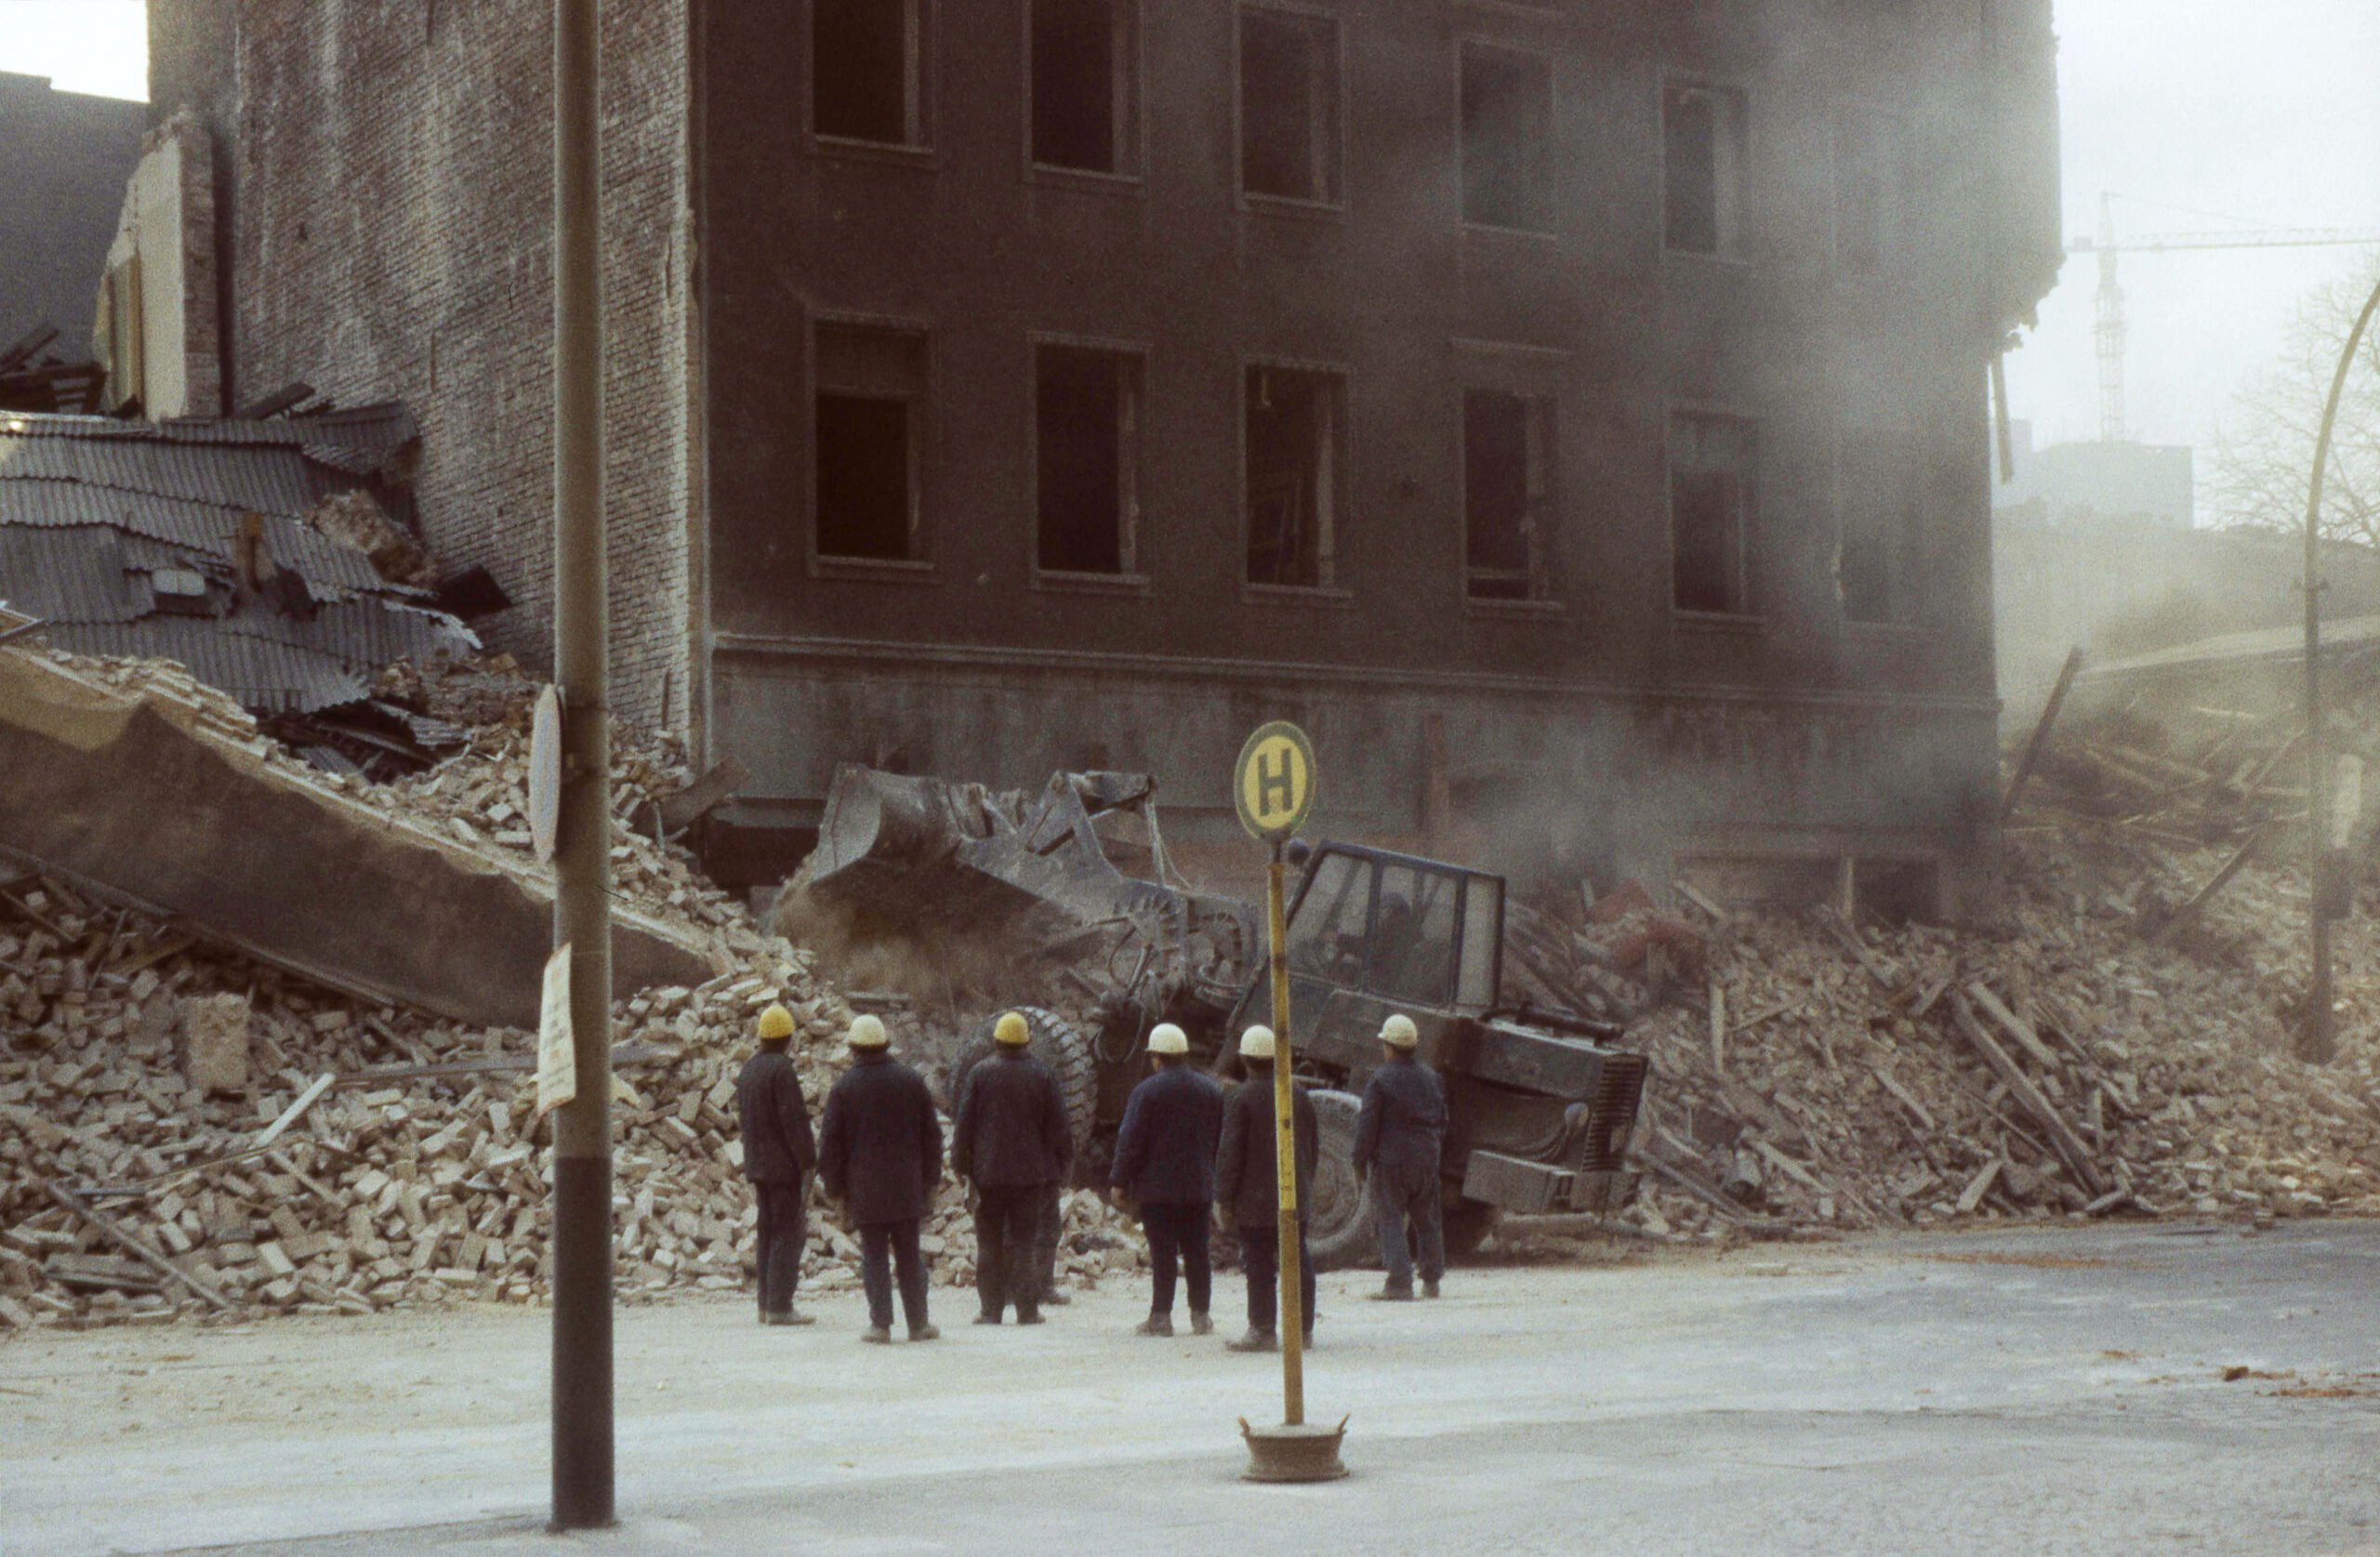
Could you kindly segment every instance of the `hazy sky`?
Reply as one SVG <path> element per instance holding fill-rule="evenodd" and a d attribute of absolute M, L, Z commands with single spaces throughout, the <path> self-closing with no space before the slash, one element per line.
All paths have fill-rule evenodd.
<path fill-rule="evenodd" d="M 2115 191 L 2119 236 L 2204 231 L 2244 225 L 2380 228 L 2380 0 L 2057 0 L 2068 237 L 2095 232 L 2100 192 Z M 2208 443 L 2240 381 L 2266 363 L 2295 300 L 2309 287 L 2345 272 L 2360 256 L 2355 249 L 2312 249 L 2125 256 L 2119 263 L 2131 328 L 2127 354 L 2127 419 L 2130 435 L 2144 442 Z M 2092 332 L 2096 261 L 2071 257 L 2027 346 L 2009 361 L 2013 414 L 2035 419 L 2037 442 L 2089 439 L 2097 436 L 2096 359 Z"/>
<path fill-rule="evenodd" d="M 2094 231 L 2100 192 L 2117 192 L 2119 233 L 2138 236 L 2261 225 L 2380 229 L 2380 0 L 2057 0 L 2068 237 Z M 2127 256 L 2121 263 L 2131 326 L 2127 363 L 2128 431 L 2142 441 L 2207 444 L 2238 384 L 2266 362 L 2296 298 L 2353 264 L 2355 250 L 2286 250 Z M 140 0 L 0 0 L 0 69 L 51 75 L 60 88 L 134 98 L 145 97 L 145 38 Z M 2009 363 L 2013 411 L 2034 421 L 2042 443 L 2096 436 L 2096 363 L 2092 334 L 2096 262 L 2075 257 L 2043 311 L 2042 327 Z"/>

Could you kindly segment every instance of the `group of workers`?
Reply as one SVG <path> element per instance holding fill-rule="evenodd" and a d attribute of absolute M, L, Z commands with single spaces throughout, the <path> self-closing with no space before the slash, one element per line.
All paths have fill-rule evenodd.
<path fill-rule="evenodd" d="M 756 1188 L 760 1318 L 764 1325 L 809 1325 L 794 1302 L 805 1242 L 807 1185 L 813 1173 L 858 1234 L 870 1344 L 891 1341 L 895 1287 L 910 1339 L 934 1340 L 919 1228 L 943 1168 L 944 1138 L 928 1086 L 917 1071 L 892 1057 L 882 1021 L 863 1013 L 845 1035 L 853 1063 L 830 1089 L 816 1141 L 788 1046 L 794 1024 L 783 1007 L 770 1006 L 759 1022 L 760 1045 L 736 1083 L 745 1173 Z M 1244 1031 L 1236 1049 L 1245 1075 L 1231 1091 L 1188 1062 L 1188 1037 L 1177 1024 L 1157 1023 L 1146 1042 L 1152 1073 L 1130 1094 L 1114 1154 L 1109 1192 L 1117 1206 L 1138 1211 L 1153 1268 L 1151 1310 L 1137 1334 L 1171 1337 L 1177 1284 L 1186 1285 L 1191 1333 L 1212 1333 L 1210 1227 L 1217 1214 L 1237 1234 L 1247 1282 L 1247 1332 L 1226 1345 L 1237 1352 L 1276 1351 L 1279 1230 L 1274 1032 L 1259 1024 Z M 962 1077 L 954 1111 L 949 1166 L 969 1185 L 974 1221 L 979 1325 L 1041 1324 L 1043 1306 L 1066 1301 L 1054 1284 L 1060 1195 L 1071 1166 L 1073 1137 L 1057 1072 L 1031 1051 L 1034 1035 L 1024 1015 L 1011 1010 L 994 1024 L 995 1052 Z M 1392 1014 L 1380 1032 L 1384 1060 L 1366 1088 L 1355 1139 L 1354 1168 L 1370 1181 L 1386 1281 L 1375 1299 L 1412 1300 L 1417 1262 L 1422 1298 L 1438 1298 L 1444 1268 L 1439 1167 L 1448 1115 L 1442 1082 L 1416 1059 L 1419 1033 L 1408 1016 Z M 1303 1339 L 1312 1344 L 1316 1287 L 1303 1238 L 1319 1145 L 1316 1109 L 1302 1088 L 1292 1089 Z"/>

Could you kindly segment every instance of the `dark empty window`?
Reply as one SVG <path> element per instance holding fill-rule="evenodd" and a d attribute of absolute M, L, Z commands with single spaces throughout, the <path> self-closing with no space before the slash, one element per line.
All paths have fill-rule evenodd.
<path fill-rule="evenodd" d="M 1474 599 L 1540 600 L 1550 598 L 1549 552 L 1554 508 L 1552 402 L 1498 390 L 1471 390 L 1464 395 L 1463 447 L 1466 529 L 1467 592 Z"/>
<path fill-rule="evenodd" d="M 1136 0 L 1032 0 L 1031 138 L 1033 161 L 1044 165 L 1104 173 L 1136 173 L 1136 46 L 1131 33 Z"/>
<path fill-rule="evenodd" d="M 1038 517 L 1037 561 L 1044 571 L 1131 575 L 1137 572 L 1137 484 L 1140 363 L 1131 353 L 1045 345 L 1037 350 L 1035 372 Z"/>
<path fill-rule="evenodd" d="M 812 93 L 814 132 L 821 136 L 899 145 L 923 144 L 920 83 L 923 78 L 922 0 L 813 0 Z"/>
<path fill-rule="evenodd" d="M 1718 256 L 1739 252 L 1744 139 L 1743 99 L 1738 92 L 1699 86 L 1666 87 L 1663 98 L 1665 245 L 1674 251 Z"/>
<path fill-rule="evenodd" d="M 1747 614 L 1755 609 L 1751 583 L 1752 541 L 1757 493 L 1756 431 L 1750 423 L 1725 417 L 1678 414 L 1672 418 L 1669 441 L 1670 492 L 1673 551 L 1673 604 L 1681 611 Z"/>
<path fill-rule="evenodd" d="M 1838 581 L 1844 617 L 1856 623 L 1886 624 L 1906 620 L 1907 551 L 1917 531 L 1917 484 L 1907 442 L 1885 434 L 1858 434 L 1847 440 L 1840 464 L 1841 478 Z"/>
<path fill-rule="evenodd" d="M 1855 116 L 1839 123 L 1833 131 L 1835 258 L 1843 269 L 1858 274 L 1873 270 L 1882 257 L 1885 138 L 1873 117 Z"/>
<path fill-rule="evenodd" d="M 816 549 L 821 557 L 906 561 L 921 558 L 919 463 L 925 355 L 923 337 L 909 332 L 822 324 L 817 333 L 814 429 Z"/>
<path fill-rule="evenodd" d="M 1248 581 L 1254 584 L 1301 587 L 1328 587 L 1333 584 L 1342 454 L 1342 381 L 1335 375 L 1264 366 L 1248 368 L 1244 386 Z"/>
<path fill-rule="evenodd" d="M 1549 231 L 1552 217 L 1545 185 L 1552 95 L 1550 65 L 1544 58 L 1465 43 L 1460 54 L 1463 219 L 1470 223 L 1534 231 Z"/>
<path fill-rule="evenodd" d="M 1250 194 L 1328 203 L 1340 199 L 1339 55 L 1336 23 L 1329 19 L 1252 8 L 1239 12 L 1239 76 L 1242 188 Z"/>

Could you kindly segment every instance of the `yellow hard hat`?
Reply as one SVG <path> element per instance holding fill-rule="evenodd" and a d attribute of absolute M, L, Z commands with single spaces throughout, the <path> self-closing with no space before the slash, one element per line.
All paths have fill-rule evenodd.
<path fill-rule="evenodd" d="M 995 1041 L 1004 1046 L 1024 1047 L 1030 1043 L 1032 1035 L 1025 1018 L 1017 1011 L 1007 1011 L 998 1018 L 994 1030 Z"/>
<path fill-rule="evenodd" d="M 1157 1025 L 1150 1034 L 1147 1048 L 1151 1055 L 1182 1056 L 1188 1052 L 1187 1037 L 1183 1030 L 1174 1023 L 1165 1023 Z"/>
<path fill-rule="evenodd" d="M 790 1039 L 795 1030 L 790 1011 L 781 1004 L 772 1004 L 763 1010 L 759 1020 L 758 1036 L 762 1042 L 774 1042 Z"/>
<path fill-rule="evenodd" d="M 1393 1013 L 1385 1020 L 1380 1034 L 1381 1041 L 1390 1047 L 1409 1051 L 1418 1046 L 1418 1031 L 1413 1022 L 1403 1013 Z"/>
<path fill-rule="evenodd" d="M 889 1037 L 881 1019 L 872 1014 L 861 1014 L 853 1020 L 847 1033 L 846 1041 L 853 1049 L 880 1049 L 889 1047 Z"/>
<path fill-rule="evenodd" d="M 1249 1027 L 1242 1035 L 1238 1046 L 1238 1052 L 1242 1059 L 1270 1061 L 1276 1057 L 1276 1038 L 1272 1029 L 1263 1024 L 1256 1024 Z"/>

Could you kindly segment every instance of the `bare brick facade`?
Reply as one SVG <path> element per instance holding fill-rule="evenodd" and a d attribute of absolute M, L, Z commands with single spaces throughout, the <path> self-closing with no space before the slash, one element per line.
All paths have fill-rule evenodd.
<path fill-rule="evenodd" d="M 394 398 L 412 407 L 425 432 L 416 498 L 430 544 L 448 566 L 485 565 L 516 602 L 483 633 L 533 664 L 546 661 L 551 598 L 551 7 L 542 0 L 390 0 L 362 5 L 239 4 L 235 21 L 187 70 L 225 75 L 160 84 L 208 107 L 233 192 L 227 241 L 233 273 L 232 397 L 247 400 L 298 378 L 343 403 Z M 686 17 L 681 0 L 612 0 L 604 6 L 603 173 L 609 356 L 605 388 L 615 703 L 627 717 L 683 727 L 689 706 L 690 398 Z M 152 33 L 197 32 L 209 18 L 164 0 L 152 7 Z M 168 40 L 160 59 L 185 59 Z"/>

